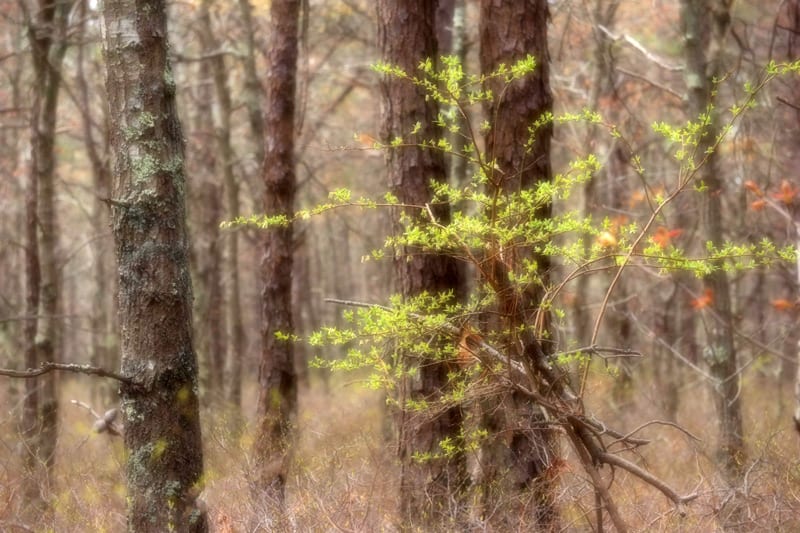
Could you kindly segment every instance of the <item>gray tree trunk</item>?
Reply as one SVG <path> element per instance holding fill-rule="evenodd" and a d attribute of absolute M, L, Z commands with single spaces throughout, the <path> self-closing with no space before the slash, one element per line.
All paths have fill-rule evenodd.
<path fill-rule="evenodd" d="M 740 384 L 734 338 L 734 326 L 731 308 L 730 285 L 727 275 L 722 268 L 717 268 L 703 279 L 703 286 L 713 297 L 712 314 L 706 318 L 707 335 L 703 355 L 714 379 L 713 392 L 719 428 L 718 459 L 729 482 L 737 481 L 742 474 L 745 452 L 742 422 Z M 688 94 L 688 111 L 691 120 L 696 120 L 700 115 L 709 111 L 709 107 L 717 105 L 712 96 L 714 79 L 720 79 L 724 73 L 722 62 L 726 38 L 730 24 L 730 9 L 732 0 L 681 0 L 681 14 L 685 43 L 685 76 Z M 723 224 L 721 200 L 723 187 L 717 153 L 706 154 L 707 149 L 714 143 L 720 132 L 718 113 L 715 109 L 710 111 L 711 119 L 697 148 L 697 161 L 705 160 L 696 179 L 704 184 L 702 233 L 704 241 L 710 242 L 719 247 L 723 244 Z"/>
<path fill-rule="evenodd" d="M 61 85 L 61 65 L 67 47 L 66 30 L 70 4 L 65 0 L 52 1 L 41 0 L 29 7 L 26 16 L 35 80 L 35 88 L 31 113 L 31 175 L 27 201 L 28 209 L 27 267 L 31 269 L 28 285 L 27 309 L 33 318 L 26 325 L 26 366 L 33 369 L 43 362 L 56 362 L 60 357 L 58 312 L 60 296 L 60 286 L 57 262 L 58 237 L 57 233 L 55 184 L 56 160 L 55 150 L 57 109 Z M 58 408 L 57 376 L 49 374 L 27 384 L 22 426 L 25 437 L 29 475 L 26 496 L 35 507 L 45 508 L 45 496 L 40 492 L 46 485 L 42 475 L 48 475 L 54 464 L 57 434 Z"/>
<path fill-rule="evenodd" d="M 134 532 L 207 532 L 207 520 L 197 499 L 202 487 L 203 457 L 199 419 L 197 365 L 192 340 L 192 292 L 188 263 L 188 246 L 185 219 L 184 149 L 181 128 L 176 114 L 174 78 L 167 56 L 167 22 L 164 0 L 106 0 L 103 27 L 107 65 L 107 88 L 111 116 L 116 117 L 111 133 L 114 182 L 111 204 L 113 229 L 119 276 L 119 318 L 121 331 L 122 373 L 136 381 L 137 385 L 121 385 L 124 440 L 127 452 L 128 530 Z"/>

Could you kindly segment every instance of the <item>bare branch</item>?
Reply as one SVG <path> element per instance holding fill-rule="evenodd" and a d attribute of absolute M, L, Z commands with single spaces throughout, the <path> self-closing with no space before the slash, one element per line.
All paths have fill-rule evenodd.
<path fill-rule="evenodd" d="M 0 369 L 0 376 L 25 379 L 30 379 L 55 371 L 62 371 L 111 378 L 130 386 L 138 384 L 130 377 L 119 374 L 99 367 L 70 363 L 61 363 L 45 362 L 38 368 L 19 371 L 11 369 Z"/>
<path fill-rule="evenodd" d="M 685 68 L 680 65 L 673 65 L 668 63 L 662 58 L 654 54 L 648 50 L 640 43 L 635 39 L 627 34 L 615 35 L 611 31 L 601 24 L 597 24 L 597 28 L 607 35 L 611 40 L 616 42 L 622 40 L 629 44 L 643 55 L 650 61 L 662 68 L 666 70 L 675 72 L 681 71 Z"/>
<path fill-rule="evenodd" d="M 605 464 L 616 466 L 627 471 L 660 491 L 676 505 L 684 505 L 700 496 L 697 492 L 682 496 L 678 494 L 662 480 L 635 464 L 617 455 L 608 452 L 596 451 L 597 455 L 596 459 Z"/>

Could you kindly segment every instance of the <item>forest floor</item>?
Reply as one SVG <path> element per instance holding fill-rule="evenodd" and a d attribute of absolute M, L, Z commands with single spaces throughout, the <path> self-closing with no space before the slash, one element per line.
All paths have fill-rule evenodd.
<path fill-rule="evenodd" d="M 617 470 L 613 475 L 612 493 L 632 531 L 666 531 L 708 532 L 721 530 L 720 519 L 738 504 L 736 516 L 727 518 L 730 531 L 800 531 L 800 441 L 792 426 L 790 408 L 791 390 L 765 385 L 774 381 L 753 376 L 743 387 L 748 454 L 743 463 L 744 478 L 739 485 L 730 489 L 713 466 L 715 430 L 710 394 L 702 384 L 689 382 L 681 392 L 682 403 L 677 419 L 682 429 L 659 423 L 648 425 L 636 435 L 653 441 L 643 449 L 627 456 L 665 481 L 680 494 L 698 493 L 700 497 L 678 510 L 660 492 Z M 300 435 L 286 493 L 296 531 L 394 531 L 397 475 L 390 425 L 381 395 L 365 389 L 351 376 L 333 379 L 327 388 L 319 381 L 301 395 Z M 125 530 L 124 457 L 120 438 L 92 432 L 93 416 L 70 400 L 93 403 L 87 379 L 64 379 L 59 449 L 55 477 L 45 490 L 53 498 L 55 513 L 45 524 L 17 524 L 21 473 L 14 417 L 20 407 L 9 402 L 7 390 L 0 392 L 4 408 L 0 423 L 0 530 L 21 530 L 68 532 L 116 532 Z M 252 442 L 250 434 L 231 431 L 230 417 L 205 409 L 203 430 L 206 452 L 206 489 L 204 494 L 214 532 L 251 532 L 261 512 L 251 506 L 246 451 Z M 662 421 L 660 391 L 646 388 L 647 378 L 639 375 L 639 386 L 623 404 L 611 401 L 611 379 L 599 372 L 588 391 L 591 410 L 604 422 L 626 433 L 652 420 Z M 563 531 L 591 531 L 595 519 L 594 494 L 574 458 L 568 455 L 560 476 L 560 496 Z M 603 471 L 608 481 L 612 477 L 608 468 Z"/>

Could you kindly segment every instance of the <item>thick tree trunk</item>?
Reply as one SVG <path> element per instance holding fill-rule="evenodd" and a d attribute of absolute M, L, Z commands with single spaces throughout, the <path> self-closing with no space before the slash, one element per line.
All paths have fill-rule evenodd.
<path fill-rule="evenodd" d="M 116 118 L 111 134 L 114 176 L 112 220 L 119 275 L 119 316 L 121 332 L 122 373 L 137 381 L 137 386 L 121 386 L 125 446 L 127 451 L 128 529 L 135 532 L 178 531 L 207 531 L 208 525 L 197 498 L 202 487 L 203 457 L 199 422 L 197 366 L 192 340 L 191 317 L 192 290 L 189 272 L 184 195 L 185 188 L 183 139 L 175 105 L 175 86 L 167 54 L 166 6 L 162 0 L 105 0 L 104 29 L 107 64 L 107 88 L 111 115 Z"/>
<path fill-rule="evenodd" d="M 293 224 L 266 229 L 265 248 L 261 269 L 263 286 L 262 297 L 262 353 L 259 371 L 258 432 L 255 445 L 256 457 L 257 496 L 278 521 L 283 520 L 284 494 L 290 457 L 292 428 L 297 407 L 297 381 L 294 366 L 293 344 L 287 337 L 294 333 L 291 294 L 293 267 Z M 265 189 L 264 210 L 268 216 L 293 216 L 296 185 L 294 149 L 295 145 L 295 100 L 300 0 L 273 0 L 270 8 L 271 28 L 267 54 L 268 68 L 266 89 L 265 154 L 263 173 Z M 273 527 L 287 527 L 279 521 Z"/>
<path fill-rule="evenodd" d="M 460 514 L 467 482 L 465 460 L 462 452 L 448 458 L 442 452 L 440 444 L 445 438 L 458 443 L 462 419 L 460 407 L 447 407 L 435 418 L 402 412 L 399 428 L 399 455 L 402 470 L 400 484 L 400 518 L 404 527 L 444 527 Z M 420 61 L 436 57 L 437 47 L 434 24 L 437 3 L 424 0 L 408 0 L 401 2 L 382 0 L 377 3 L 379 23 L 378 31 L 383 60 L 414 75 Z M 403 138 L 405 144 L 421 143 L 425 140 L 443 136 L 444 132 L 433 125 L 438 111 L 434 102 L 426 98 L 423 91 L 407 81 L 390 78 L 383 82 L 383 138 L 386 142 L 398 136 Z M 443 157 L 440 153 L 414 145 L 388 152 L 388 167 L 390 188 L 402 204 L 428 205 L 432 196 L 431 181 L 445 182 L 447 178 Z M 455 259 L 443 255 L 423 254 L 407 249 L 401 252 L 395 263 L 397 280 L 404 297 L 411 297 L 426 293 L 433 295 L 452 290 L 458 299 L 464 296 L 463 276 Z M 446 392 L 448 380 L 448 365 L 442 361 L 424 361 L 418 368 L 418 373 L 405 385 L 407 400 L 435 402 Z M 449 205 L 431 205 L 434 215 L 442 224 L 450 221 Z M 403 365 L 413 365 L 413 354 L 404 354 Z M 414 137 L 409 137 L 417 122 L 422 128 Z M 421 462 L 414 459 L 415 453 L 432 458 Z M 419 211 L 409 210 L 405 215 L 419 217 Z"/>
<path fill-rule="evenodd" d="M 486 133 L 486 160 L 495 162 L 495 170 L 488 176 L 489 188 L 499 195 L 517 193 L 551 179 L 550 148 L 552 125 L 546 124 L 537 129 L 530 145 L 526 148 L 530 126 L 553 108 L 549 83 L 549 57 L 547 45 L 548 6 L 546 0 L 527 0 L 520 2 L 505 0 L 481 0 L 480 47 L 481 70 L 485 74 L 495 71 L 500 64 L 510 65 L 530 55 L 535 56 L 537 64 L 535 72 L 507 86 L 502 79 L 492 79 L 486 84 L 496 97 L 486 105 L 487 118 L 492 128 Z M 553 486 L 545 471 L 558 452 L 555 440 L 537 406 L 517 393 L 508 393 L 491 405 L 484 404 L 484 423 L 493 430 L 484 449 L 480 482 L 483 517 L 498 527 L 515 529 L 534 522 L 542 529 L 554 528 L 557 520 Z M 535 256 L 521 244 L 504 250 L 496 242 L 497 250 L 489 259 L 488 267 L 498 300 L 502 331 L 510 332 L 505 346 L 519 359 L 535 352 L 552 353 L 552 345 L 547 314 L 538 309 L 548 277 L 549 261 L 546 256 Z M 531 258 L 538 264 L 539 281 L 520 287 L 513 282 L 509 274 Z M 550 216 L 549 204 L 530 216 L 545 218 Z"/>
<path fill-rule="evenodd" d="M 706 159 L 696 179 L 704 184 L 707 191 L 704 196 L 702 238 L 718 247 L 723 244 L 723 224 L 721 202 L 723 187 L 716 153 L 705 153 L 719 135 L 718 111 L 709 108 L 716 105 L 712 98 L 713 82 L 724 74 L 722 63 L 725 41 L 730 23 L 730 0 L 682 0 L 681 16 L 685 41 L 686 79 L 688 94 L 688 111 L 691 119 L 695 120 L 702 114 L 710 111 L 711 119 L 697 148 L 697 160 Z M 713 296 L 713 315 L 707 318 L 707 337 L 703 355 L 715 380 L 713 393 L 720 432 L 718 448 L 718 459 L 729 481 L 734 482 L 741 476 L 745 453 L 742 424 L 740 385 L 734 339 L 729 280 L 723 268 L 717 268 L 703 279 L 704 288 Z"/>

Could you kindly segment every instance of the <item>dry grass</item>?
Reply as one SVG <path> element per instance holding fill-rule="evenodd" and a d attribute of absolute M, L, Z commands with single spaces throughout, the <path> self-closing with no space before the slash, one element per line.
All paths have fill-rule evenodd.
<path fill-rule="evenodd" d="M 728 519 L 729 531 L 800 531 L 800 440 L 792 428 L 790 413 L 780 405 L 791 397 L 791 390 L 777 390 L 772 379 L 751 378 L 743 388 L 749 455 L 744 463 L 745 479 L 739 486 L 728 488 L 712 464 L 715 422 L 708 392 L 700 385 L 687 385 L 678 422 L 702 441 L 695 441 L 673 427 L 654 425 L 643 429 L 639 435 L 653 440 L 635 459 L 682 493 L 698 492 L 700 496 L 680 513 L 658 491 L 619 471 L 613 472 L 612 492 L 633 531 L 666 531 L 708 532 L 721 530 L 720 521 L 738 504 L 740 512 Z M 333 384 L 327 393 L 321 385 L 301 394 L 300 433 L 288 487 L 288 500 L 296 531 L 394 531 L 397 469 L 391 442 L 385 438 L 386 422 L 381 397 L 356 385 Z M 85 411 L 68 403 L 72 399 L 91 402 L 86 379 L 65 381 L 59 451 L 54 479 L 44 490 L 54 503 L 54 515 L 37 523 L 20 524 L 22 501 L 19 493 L 22 481 L 13 413 L 5 411 L 0 423 L 3 457 L 0 461 L 0 531 L 37 531 L 78 532 L 114 532 L 125 530 L 123 455 L 120 439 L 91 433 L 92 417 Z M 207 468 L 205 497 L 215 532 L 249 531 L 260 514 L 251 504 L 246 452 L 252 440 L 249 433 L 238 436 L 230 430 L 224 414 L 206 412 L 203 417 Z M 618 407 L 603 399 L 610 398 L 611 377 L 596 376 L 591 387 L 592 409 L 605 421 L 627 431 L 646 421 L 660 419 L 657 389 L 648 387 L 644 376 L 630 404 Z M 595 520 L 594 495 L 577 463 L 569 456 L 561 476 L 562 525 L 565 531 L 589 531 Z M 607 468 L 602 471 L 610 482 L 612 474 Z"/>

